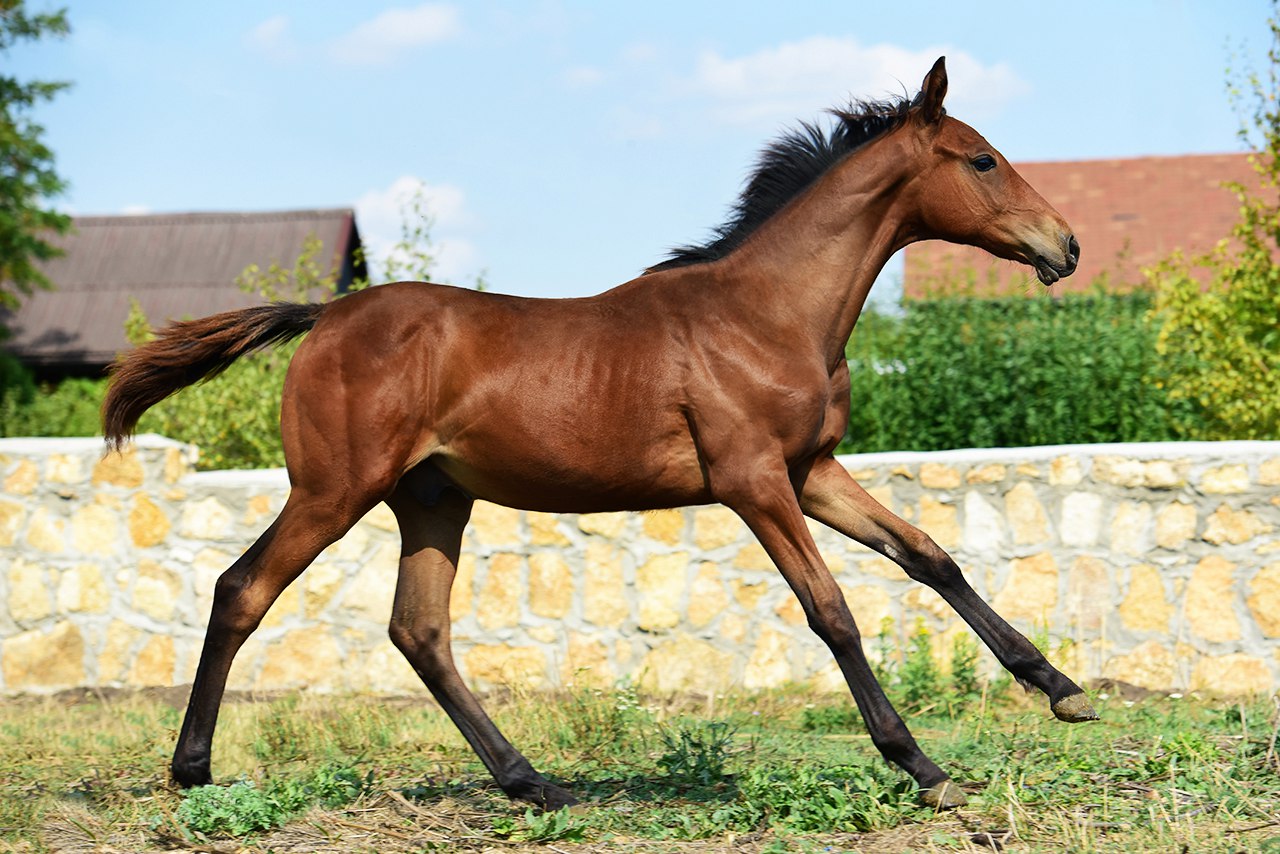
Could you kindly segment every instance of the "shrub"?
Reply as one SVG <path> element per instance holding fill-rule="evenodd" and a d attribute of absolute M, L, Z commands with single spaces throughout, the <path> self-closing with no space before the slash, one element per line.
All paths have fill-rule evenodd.
<path fill-rule="evenodd" d="M 1091 294 L 1047 298 L 950 296 L 908 303 L 901 318 L 873 314 L 860 320 L 848 347 L 852 384 L 850 425 L 843 450 L 857 452 L 1168 440 L 1180 435 L 1175 425 L 1188 419 L 1161 385 L 1162 371 L 1155 349 L 1156 328 L 1149 316 L 1151 298 L 1146 292 L 1110 296 L 1099 289 Z"/>

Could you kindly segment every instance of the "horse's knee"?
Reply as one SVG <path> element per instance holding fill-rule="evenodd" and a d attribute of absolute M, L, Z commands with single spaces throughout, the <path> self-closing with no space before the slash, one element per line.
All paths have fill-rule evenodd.
<path fill-rule="evenodd" d="M 438 675 L 447 671 L 451 666 L 451 654 L 449 648 L 449 636 L 444 629 L 393 619 L 388 628 L 388 634 L 394 646 L 418 669 L 427 675 Z"/>
<path fill-rule="evenodd" d="M 915 580 L 932 586 L 949 584 L 961 577 L 961 571 L 952 557 L 926 534 L 920 531 L 913 531 L 911 536 L 903 538 L 901 545 L 904 550 L 902 553 L 888 555 L 901 565 L 908 576 Z"/>
<path fill-rule="evenodd" d="M 836 650 L 853 648 L 861 645 L 861 634 L 841 594 L 822 597 L 816 597 L 807 615 L 810 628 L 831 648 Z"/>

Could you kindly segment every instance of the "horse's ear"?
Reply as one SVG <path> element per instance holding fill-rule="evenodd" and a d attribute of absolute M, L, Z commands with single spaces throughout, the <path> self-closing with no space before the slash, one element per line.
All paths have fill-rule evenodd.
<path fill-rule="evenodd" d="M 920 94 L 921 116 L 926 123 L 931 124 L 939 123 L 944 114 L 943 102 L 947 91 L 948 82 L 945 64 L 945 56 L 939 57 L 924 79 Z"/>

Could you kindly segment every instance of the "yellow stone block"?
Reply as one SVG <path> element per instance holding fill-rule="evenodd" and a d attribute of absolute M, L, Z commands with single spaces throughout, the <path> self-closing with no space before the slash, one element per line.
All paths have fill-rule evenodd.
<path fill-rule="evenodd" d="M 80 456 L 64 454 L 51 454 L 46 461 L 45 478 L 47 482 L 59 484 L 75 484 L 84 481 L 83 462 Z"/>
<path fill-rule="evenodd" d="M 304 591 L 302 585 L 295 583 L 286 588 L 271 606 L 261 621 L 260 628 L 268 628 L 283 625 L 292 618 L 297 618 L 304 613 Z"/>
<path fill-rule="evenodd" d="M 631 514 L 624 512 L 612 512 L 582 515 L 578 519 L 579 528 L 586 533 L 593 534 L 616 540 L 622 536 Z"/>
<path fill-rule="evenodd" d="M 940 619 L 946 619 L 954 615 L 954 611 L 936 592 L 925 586 L 921 585 L 913 587 L 903 595 L 902 600 L 904 607 L 910 611 L 926 613 Z M 878 625 L 867 625 L 873 635 L 878 629 Z"/>
<path fill-rule="evenodd" d="M 740 615 L 733 613 L 726 613 L 720 621 L 719 630 L 721 637 L 735 644 L 741 644 L 745 639 L 748 628 L 748 621 Z"/>
<path fill-rule="evenodd" d="M 722 614 L 729 604 L 728 595 L 717 566 L 711 562 L 705 562 L 700 565 L 699 570 L 691 588 L 687 613 L 687 617 L 691 625 L 698 627 L 705 626 Z"/>
<path fill-rule="evenodd" d="M 491 556 L 488 562 L 488 570 L 476 603 L 476 618 L 481 627 L 487 630 L 514 626 L 519 622 L 522 596 L 521 573 L 523 559 L 519 554 L 501 553 Z"/>
<path fill-rule="evenodd" d="M 1156 517 L 1156 544 L 1162 548 L 1177 549 L 1195 537 L 1197 521 L 1197 509 L 1192 503 L 1174 502 L 1161 509 Z"/>
<path fill-rule="evenodd" d="M 139 562 L 138 576 L 134 583 L 132 607 L 160 622 L 170 619 L 175 608 L 177 595 L 180 590 L 180 582 L 175 573 L 150 560 L 143 560 Z"/>
<path fill-rule="evenodd" d="M 305 612 L 308 618 L 314 618 L 321 614 L 330 603 L 345 577 L 341 568 L 326 560 L 318 560 L 306 570 L 302 580 Z"/>
<path fill-rule="evenodd" d="M 1225 543 L 1240 544 L 1261 535 L 1272 532 L 1273 528 L 1260 517 L 1248 510 L 1234 510 L 1228 504 L 1223 504 L 1209 517 L 1203 539 L 1208 542 L 1218 545 Z"/>
<path fill-rule="evenodd" d="M 1205 656 L 1198 661 L 1192 673 L 1192 690 L 1226 696 L 1246 696 L 1270 693 L 1275 685 L 1271 669 L 1265 660 L 1245 654 L 1235 653 L 1219 656 Z"/>
<path fill-rule="evenodd" d="M 613 685 L 618 677 L 616 672 L 609 659 L 608 648 L 603 639 L 596 635 L 572 631 L 568 637 L 567 655 L 561 669 L 560 684 L 567 686 L 607 687 Z"/>
<path fill-rule="evenodd" d="M 961 483 L 961 474 L 955 467 L 939 463 L 925 462 L 920 466 L 919 475 L 921 485 L 928 489 L 954 489 L 959 487 Z"/>
<path fill-rule="evenodd" d="M 1042 552 L 1026 558 L 1012 559 L 1008 583 L 997 595 L 992 604 L 995 610 L 1008 620 L 1042 621 L 1050 622 L 1058 600 L 1059 572 L 1053 557 L 1049 552 Z"/>
<path fill-rule="evenodd" d="M 1262 462 L 1259 467 L 1258 484 L 1264 486 L 1275 486 L 1280 485 L 1280 457 L 1275 457 Z"/>
<path fill-rule="evenodd" d="M 1103 677 L 1153 690 L 1168 690 L 1178 687 L 1176 679 L 1176 659 L 1173 653 L 1165 646 L 1156 641 L 1152 640 L 1138 645 L 1128 654 L 1113 657 L 1106 662 L 1103 668 Z"/>
<path fill-rule="evenodd" d="M 342 659 L 342 653 L 328 626 L 320 625 L 289 632 L 266 648 L 266 657 L 255 681 L 256 690 L 273 690 L 320 685 L 337 678 Z"/>
<path fill-rule="evenodd" d="M 1049 479 L 1050 485 L 1075 486 L 1084 479 L 1079 461 L 1075 457 L 1063 455 L 1055 458 L 1050 462 Z"/>
<path fill-rule="evenodd" d="M 7 547 L 12 546 L 17 540 L 18 534 L 26 517 L 26 510 L 20 503 L 8 501 L 0 501 L 0 546 Z"/>
<path fill-rule="evenodd" d="M 108 555 L 116 551 L 120 533 L 117 514 L 105 506 L 96 503 L 79 508 L 71 518 L 72 539 L 75 549 L 85 554 Z"/>
<path fill-rule="evenodd" d="M 80 563 L 64 571 L 60 577 L 56 597 L 59 613 L 104 613 L 109 606 L 110 596 L 101 568 L 92 563 Z"/>
<path fill-rule="evenodd" d="M 399 526 L 394 514 L 385 503 L 378 503 L 361 520 L 363 524 L 368 525 L 376 529 L 394 533 L 399 533 Z M 483 502 L 477 502 L 475 510 L 479 511 Z M 493 505 L 485 505 L 487 509 Z"/>
<path fill-rule="evenodd" d="M 171 528 L 170 520 L 161 508 L 151 501 L 148 496 L 139 494 L 135 498 L 127 519 L 127 525 L 132 543 L 139 548 L 148 548 L 163 542 Z"/>
<path fill-rule="evenodd" d="M 1003 481 L 1007 474 L 1007 465 L 993 463 L 983 465 L 970 469 L 966 476 L 966 481 L 971 484 L 978 485 L 997 483 Z"/>
<path fill-rule="evenodd" d="M 1201 477 L 1199 487 L 1201 492 L 1209 494 L 1238 494 L 1246 491 L 1250 488 L 1247 466 L 1243 464 L 1229 464 L 1205 471 Z"/>
<path fill-rule="evenodd" d="M 682 510 L 667 509 L 650 512 L 643 514 L 643 528 L 645 535 L 659 542 L 669 545 L 678 544 L 682 538 L 685 526 L 685 517 Z"/>
<path fill-rule="evenodd" d="M 6 689 L 11 691 L 36 689 L 51 690 L 68 688 L 86 684 L 83 662 L 85 648 L 83 638 L 78 628 L 70 622 L 59 622 L 47 631 L 38 629 L 11 636 L 0 645 L 0 654 Z"/>
<path fill-rule="evenodd" d="M 638 683 L 641 688 L 663 694 L 685 691 L 713 692 L 727 689 L 733 682 L 733 660 L 731 655 L 718 649 L 708 642 L 680 635 L 655 647 L 645 655 L 637 669 L 639 674 Z"/>
<path fill-rule="evenodd" d="M 1237 596 L 1234 576 L 1235 564 L 1215 555 L 1211 555 L 1202 559 L 1193 570 L 1185 595 L 1185 613 L 1189 627 L 1199 637 L 1212 642 L 1237 641 L 1241 636 L 1241 628 L 1233 606 Z"/>
<path fill-rule="evenodd" d="M 1158 571 L 1154 566 L 1142 564 L 1132 567 L 1129 588 L 1118 609 L 1122 624 L 1128 630 L 1165 633 L 1169 632 L 1169 622 L 1175 610 L 1174 605 L 1167 601 L 1165 587 Z"/>
<path fill-rule="evenodd" d="M 197 459 L 197 453 L 189 453 L 187 449 L 179 448 L 166 448 L 164 454 L 164 463 L 163 476 L 165 481 L 170 484 L 174 484 L 191 471 Z"/>
<path fill-rule="evenodd" d="M 94 485 L 102 485 L 107 484 L 131 489 L 139 487 L 144 482 L 144 471 L 136 449 L 132 446 L 121 452 L 109 452 L 97 462 L 93 469 L 91 480 Z"/>
<path fill-rule="evenodd" d="M 762 546 L 758 543 L 753 542 L 740 549 L 734 559 L 734 566 L 741 569 L 764 572 L 772 572 L 776 569 L 772 560 Z"/>
<path fill-rule="evenodd" d="M 718 506 L 701 507 L 694 511 L 693 533 L 696 546 L 703 551 L 710 551 L 742 540 L 749 536 L 748 529 L 738 516 L 726 507 Z"/>
<path fill-rule="evenodd" d="M 641 629 L 649 631 L 671 628 L 679 624 L 681 618 L 680 609 L 686 588 L 689 559 L 687 552 L 653 556 L 636 570 L 636 586 L 639 593 L 639 608 L 638 625 Z"/>
<path fill-rule="evenodd" d="M 202 500 L 184 505 L 181 514 L 180 530 L 183 535 L 194 539 L 213 540 L 223 539 L 230 532 L 233 520 L 232 512 L 215 497 L 208 497 Z"/>
<path fill-rule="evenodd" d="M 895 494 L 892 485 L 886 484 L 881 486 L 873 487 L 866 489 L 869 496 L 883 507 L 893 510 L 895 502 Z"/>
<path fill-rule="evenodd" d="M 885 620 L 892 616 L 892 604 L 889 594 L 881 588 L 870 585 L 860 585 L 849 587 L 841 586 L 847 604 L 863 638 L 869 638 L 878 635 Z"/>
<path fill-rule="evenodd" d="M 542 644 L 553 644 L 561 637 L 562 632 L 552 625 L 540 625 L 531 627 L 526 630 L 529 637 Z"/>
<path fill-rule="evenodd" d="M 1012 530 L 1015 544 L 1032 544 L 1042 542 L 1048 538 L 1047 520 L 1044 509 L 1037 496 L 1033 486 L 1025 482 L 1019 482 L 1005 496 L 1006 514 Z"/>
<path fill-rule="evenodd" d="M 574 595 L 574 582 L 570 568 L 558 554 L 547 552 L 536 552 L 529 557 L 529 603 L 532 613 L 551 618 L 562 618 L 568 614 L 572 606 Z"/>
<path fill-rule="evenodd" d="M 138 630 L 118 620 L 113 620 L 107 629 L 106 637 L 97 661 L 97 684 L 107 684 L 123 681 L 132 663 L 133 657 L 131 651 L 136 639 L 142 634 Z"/>
<path fill-rule="evenodd" d="M 957 510 L 954 505 L 941 502 L 928 495 L 922 495 L 920 501 L 920 510 L 919 527 L 933 539 L 936 543 L 944 548 L 955 548 L 961 543 L 961 530 L 957 520 Z"/>
<path fill-rule="evenodd" d="M 1151 547 L 1151 533 L 1153 513 L 1151 505 L 1145 502 L 1123 501 L 1115 507 L 1110 532 L 1110 543 L 1113 551 L 1134 556 L 1144 556 Z"/>
<path fill-rule="evenodd" d="M 903 569 L 896 563 L 886 558 L 879 556 L 862 560 L 855 564 L 855 570 L 863 574 L 896 581 L 906 581 L 910 580 Z"/>
<path fill-rule="evenodd" d="M 398 574 L 400 547 L 394 543 L 382 543 L 375 551 L 371 559 L 361 565 L 344 595 L 341 607 L 344 613 L 375 622 L 385 622 L 390 615 Z"/>
<path fill-rule="evenodd" d="M 490 546 L 515 546 L 521 544 L 520 525 L 520 511 L 482 501 L 476 501 L 472 511 L 469 530 L 478 542 Z"/>
<path fill-rule="evenodd" d="M 769 585 L 764 582 L 746 583 L 738 579 L 732 579 L 731 584 L 733 596 L 743 610 L 749 613 L 754 611 L 760 600 L 769 589 Z"/>
<path fill-rule="evenodd" d="M 6 493 L 18 495 L 31 495 L 39 484 L 39 470 L 35 463 L 29 460 L 21 460 L 13 472 L 6 476 L 2 487 Z"/>
<path fill-rule="evenodd" d="M 807 617 L 798 599 L 792 593 L 788 593 L 778 604 L 774 609 L 775 614 L 784 622 L 793 626 L 807 625 Z"/>
<path fill-rule="evenodd" d="M 157 635 L 151 637 L 138 653 L 130 670 L 127 681 L 130 685 L 140 687 L 169 685 L 173 684 L 176 658 L 173 639 L 167 636 Z"/>
<path fill-rule="evenodd" d="M 794 678 L 789 656 L 792 645 L 791 638 L 765 625 L 761 630 L 743 672 L 743 686 L 749 690 L 754 690 L 777 687 L 785 684 Z"/>
<path fill-rule="evenodd" d="M 1263 635 L 1267 637 L 1280 637 L 1280 563 L 1272 563 L 1260 569 L 1248 585 L 1249 595 L 1246 601 L 1255 621 Z"/>
<path fill-rule="evenodd" d="M 595 541 L 588 544 L 585 557 L 585 569 L 583 581 L 583 617 L 588 622 L 600 626 L 615 627 L 628 617 L 630 612 L 628 597 L 624 581 L 621 554 L 618 548 L 611 543 Z"/>
<path fill-rule="evenodd" d="M 272 500 L 270 495 L 262 494 L 253 496 L 247 501 L 242 519 L 242 524 L 252 527 L 258 525 L 259 520 L 272 515 Z"/>
<path fill-rule="evenodd" d="M 28 545 L 42 552 L 53 553 L 63 552 L 66 548 L 65 522 L 57 518 L 46 508 L 40 507 L 33 512 L 28 526 L 26 540 Z"/>
<path fill-rule="evenodd" d="M 555 514 L 536 512 L 528 512 L 526 516 L 529 527 L 531 543 L 536 546 L 554 546 L 565 547 L 570 545 L 571 541 L 559 528 L 560 517 Z"/>
<path fill-rule="evenodd" d="M 1145 480 L 1144 462 L 1138 460 L 1107 455 L 1103 455 L 1095 458 L 1093 462 L 1092 477 L 1095 481 L 1129 488 L 1142 486 Z"/>
<path fill-rule="evenodd" d="M 356 524 L 344 536 L 324 549 L 321 554 L 323 558 L 344 561 L 357 561 L 363 556 L 371 539 L 368 527 L 362 524 Z"/>
<path fill-rule="evenodd" d="M 45 584 L 43 569 L 39 564 L 29 562 L 20 557 L 14 559 L 10 565 L 7 573 L 8 589 L 8 611 L 15 621 L 24 622 L 39 620 L 53 613 L 48 589 Z"/>
<path fill-rule="evenodd" d="M 1162 489 L 1174 489 L 1184 485 L 1189 467 L 1189 461 L 1185 460 L 1172 461 L 1168 460 L 1150 460 L 1143 463 L 1143 473 L 1144 483 L 1147 487 Z"/>
<path fill-rule="evenodd" d="M 343 676 L 353 690 L 360 691 L 414 695 L 423 692 L 423 683 L 401 652 L 388 640 L 381 640 L 365 654 L 362 663 L 353 667 L 344 662 L 342 668 Z"/>
<path fill-rule="evenodd" d="M 465 554 L 460 556 L 453 584 L 450 593 L 450 609 L 451 621 L 455 622 L 469 615 L 472 607 L 473 591 L 476 568 L 476 559 L 473 555 Z"/>
<path fill-rule="evenodd" d="M 1110 571 L 1104 563 L 1092 557 L 1080 556 L 1074 560 L 1068 576 L 1067 587 L 1067 617 L 1071 624 L 1094 634 L 1102 627 L 1107 613 L 1114 607 L 1109 585 Z"/>
<path fill-rule="evenodd" d="M 505 687 L 545 688 L 549 683 L 548 665 L 545 654 L 539 649 L 531 647 L 516 647 L 505 644 L 495 645 L 476 645 L 465 653 L 464 660 L 470 683 L 481 689 Z"/>

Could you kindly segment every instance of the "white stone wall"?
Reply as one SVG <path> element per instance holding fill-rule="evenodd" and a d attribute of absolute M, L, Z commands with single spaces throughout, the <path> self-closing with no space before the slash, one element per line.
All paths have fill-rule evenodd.
<path fill-rule="evenodd" d="M 1105 676 L 1157 689 L 1201 689 L 1232 693 L 1274 690 L 1280 683 L 1280 442 L 1113 445 L 862 455 L 843 461 L 872 495 L 929 532 L 956 557 L 978 592 L 1023 631 L 1049 635 L 1056 661 L 1078 680 Z M 766 687 L 797 680 L 842 689 L 829 653 L 808 629 L 796 600 L 738 519 L 720 506 L 651 513 L 550 516 L 480 504 L 469 527 L 452 604 L 455 653 L 465 677 L 475 685 L 522 684 L 537 687 L 630 678 L 661 690 Z M 168 685 L 192 680 L 215 579 L 271 521 L 288 491 L 283 471 L 194 473 L 195 449 L 149 435 L 124 455 L 103 456 L 100 440 L 0 439 L 0 692 L 47 692 L 73 686 Z M 237 659 L 230 686 L 260 689 L 298 687 L 389 692 L 420 690 L 418 680 L 385 638 L 399 550 L 394 517 L 381 505 L 323 555 L 282 597 Z M 900 639 L 924 619 L 941 653 L 965 627 L 936 594 L 911 582 L 890 562 L 814 524 L 814 534 L 868 639 L 887 623 Z"/>

